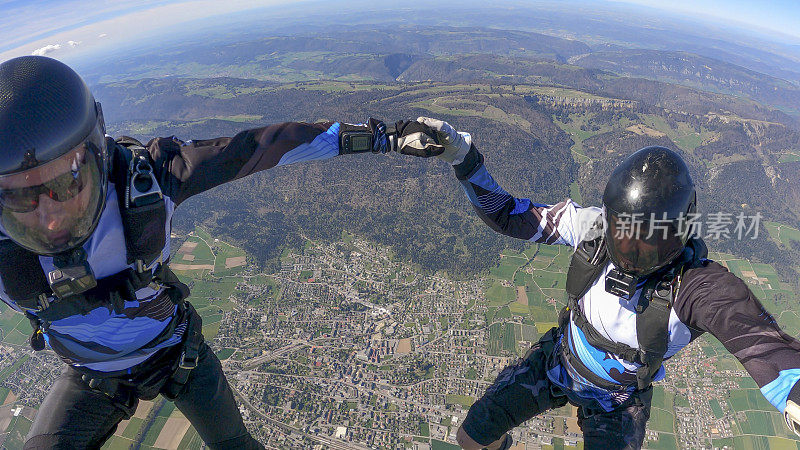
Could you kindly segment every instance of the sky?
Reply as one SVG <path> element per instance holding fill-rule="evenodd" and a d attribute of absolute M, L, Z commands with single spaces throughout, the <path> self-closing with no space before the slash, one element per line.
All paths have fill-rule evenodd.
<path fill-rule="evenodd" d="M 110 47 L 133 38 L 151 37 L 172 29 L 180 30 L 180 24 L 229 13 L 290 3 L 300 3 L 295 0 L 60 0 L 0 0 L 0 62 L 20 55 L 35 54 L 54 56 L 66 59 L 73 54 L 92 48 Z"/>
<path fill-rule="evenodd" d="M 16 56 L 31 54 L 49 55 L 66 60 L 92 50 L 100 50 L 110 48 L 135 36 L 141 38 L 152 37 L 171 29 L 180 29 L 179 24 L 216 16 L 267 7 L 302 3 L 297 0 L 36 0 L 0 0 L 0 62 Z M 732 21 L 761 31 L 782 33 L 785 41 L 800 44 L 800 0 L 669 0 L 588 0 L 599 4 L 631 5 L 645 6 L 654 10 L 667 8 L 672 12 L 700 18 L 705 17 L 725 22 Z M 394 1 L 407 8 L 409 3 Z"/>
<path fill-rule="evenodd" d="M 742 25 L 757 27 L 762 31 L 781 33 L 795 39 L 794 44 L 800 44 L 800 0 L 646 0 L 615 0 L 616 2 L 635 4 L 687 15 L 695 15 L 702 16 L 719 21 L 732 21 Z"/>

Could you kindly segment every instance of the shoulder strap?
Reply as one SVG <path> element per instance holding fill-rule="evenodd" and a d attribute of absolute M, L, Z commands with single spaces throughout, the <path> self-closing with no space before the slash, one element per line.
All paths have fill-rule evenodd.
<path fill-rule="evenodd" d="M 152 270 L 157 264 L 162 263 L 162 251 L 166 243 L 166 209 L 165 202 L 156 178 L 153 173 L 153 162 L 149 153 L 139 140 L 124 136 L 117 139 L 111 180 L 115 183 L 124 230 L 128 264 L 135 263 L 138 271 Z"/>
<path fill-rule="evenodd" d="M 668 348 L 669 336 L 669 319 L 672 307 L 676 299 L 682 272 L 687 269 L 701 266 L 708 255 L 708 249 L 701 238 L 692 238 L 687 244 L 680 261 L 666 274 L 662 277 L 651 279 L 646 284 L 637 306 L 636 324 L 638 345 L 643 366 L 637 370 L 637 381 L 639 389 L 644 389 L 649 385 L 661 366 Z"/>
<path fill-rule="evenodd" d="M 675 290 L 674 277 L 670 279 L 659 277 L 648 280 L 644 286 L 637 305 L 636 326 L 640 358 L 642 365 L 637 371 L 637 385 L 640 390 L 646 389 L 650 384 L 661 366 L 668 347 L 669 337 L 669 319 L 675 296 L 674 295 Z"/>
<path fill-rule="evenodd" d="M 586 239 L 579 243 L 571 258 L 566 281 L 566 291 L 570 300 L 578 300 L 585 294 L 604 268 L 608 257 L 602 232 L 603 226 L 602 220 L 598 218 L 587 233 L 590 239 Z"/>
<path fill-rule="evenodd" d="M 9 239 L 3 239 L 0 243 L 0 275 L 5 293 L 16 303 L 21 307 L 27 309 L 39 309 L 46 307 L 47 297 L 52 291 L 39 261 L 38 255 L 20 246 Z"/>

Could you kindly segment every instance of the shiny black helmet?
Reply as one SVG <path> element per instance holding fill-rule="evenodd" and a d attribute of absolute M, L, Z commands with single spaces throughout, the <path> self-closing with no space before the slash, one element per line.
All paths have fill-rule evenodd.
<path fill-rule="evenodd" d="M 639 276 L 650 274 L 667 265 L 680 254 L 690 237 L 691 229 L 686 225 L 696 210 L 696 191 L 687 166 L 678 154 L 664 147 L 652 146 L 640 149 L 628 157 L 613 171 L 604 191 L 603 202 L 605 239 L 610 259 L 620 270 Z"/>
<path fill-rule="evenodd" d="M 105 203 L 109 159 L 102 110 L 81 78 L 69 67 L 54 59 L 37 56 L 24 56 L 0 63 L 0 231 L 18 244 L 38 254 L 55 255 L 81 246 L 94 231 Z"/>

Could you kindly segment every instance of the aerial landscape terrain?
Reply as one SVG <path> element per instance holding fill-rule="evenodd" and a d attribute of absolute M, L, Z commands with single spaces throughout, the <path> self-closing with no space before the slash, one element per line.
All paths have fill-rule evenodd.
<path fill-rule="evenodd" d="M 231 136 L 244 129 L 286 121 L 338 121 L 361 124 L 371 116 L 390 122 L 422 116 L 437 117 L 470 134 L 496 180 L 513 195 L 549 205 L 570 198 L 583 205 L 599 205 L 606 179 L 620 160 L 641 147 L 658 144 L 675 150 L 687 161 L 698 189 L 699 209 L 727 227 L 702 229 L 713 258 L 742 279 L 788 334 L 800 338 L 800 46 L 778 43 L 678 17 L 664 25 L 653 15 L 632 7 L 640 21 L 621 20 L 622 5 L 593 10 L 581 1 L 574 5 L 511 3 L 500 9 L 469 3 L 457 18 L 444 19 L 420 5 L 418 20 L 361 17 L 347 28 L 344 14 L 323 11 L 290 21 L 273 8 L 262 30 L 243 33 L 239 15 L 196 27 L 198 33 L 159 47 L 144 44 L 86 60 L 77 67 L 103 106 L 108 134 L 148 140 L 156 136 L 175 136 L 184 140 Z M 221 359 L 250 431 L 268 448 L 397 449 L 457 449 L 455 434 L 468 409 L 508 363 L 521 356 L 555 323 L 567 296 L 564 289 L 571 248 L 513 240 L 492 231 L 477 217 L 449 166 L 440 160 L 365 153 L 275 168 L 195 196 L 179 207 L 173 220 L 171 267 L 192 290 L 190 300 L 203 318 L 203 335 Z M 656 384 L 645 449 L 800 449 L 800 442 L 739 363 L 714 336 L 704 335 L 666 363 L 667 379 Z M 32 330 L 26 317 L 3 305 L 0 323 L 0 446 L 18 450 L 62 363 L 52 351 L 32 352 L 27 342 Z M 122 423 L 104 449 L 201 449 L 201 438 L 169 400 L 141 401 L 134 417 Z M 515 450 L 584 448 L 575 408 L 569 405 L 536 417 L 513 431 Z M 740 216 L 756 224 L 742 237 Z M 197 37 L 215 25 L 222 30 L 205 39 Z"/>

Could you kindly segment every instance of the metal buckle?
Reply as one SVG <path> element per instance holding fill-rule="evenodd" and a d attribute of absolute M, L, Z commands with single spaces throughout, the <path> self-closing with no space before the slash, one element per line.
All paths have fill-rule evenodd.
<path fill-rule="evenodd" d="M 180 358 L 179 367 L 180 369 L 191 370 L 195 369 L 198 364 L 198 357 L 196 356 L 192 358 L 186 358 L 186 351 L 183 351 Z"/>
<path fill-rule="evenodd" d="M 48 297 L 45 293 L 41 293 L 37 298 L 37 303 L 38 303 L 40 307 L 35 310 L 39 311 L 43 311 L 48 308 L 50 307 L 50 302 Z"/>
<path fill-rule="evenodd" d="M 163 195 L 160 189 L 158 182 L 153 173 L 152 167 L 146 159 L 138 154 L 134 154 L 131 160 L 129 168 L 128 193 L 126 197 L 126 207 L 132 205 L 136 205 L 137 200 L 154 195 L 161 199 Z M 137 186 L 137 178 L 145 178 L 145 185 L 149 184 L 149 186 L 143 190 L 139 190 Z"/>
<path fill-rule="evenodd" d="M 654 289 L 650 302 L 652 304 L 654 302 L 660 306 L 668 309 L 672 307 L 672 304 L 674 300 L 674 285 L 670 282 L 665 282 L 663 281 L 658 283 Z"/>
<path fill-rule="evenodd" d="M 146 265 L 143 260 L 136 260 L 135 265 L 136 263 L 136 268 L 137 272 L 142 273 L 146 271 L 150 271 L 154 269 L 157 265 L 163 263 L 163 254 L 159 254 L 159 257 L 150 263 Z"/>

